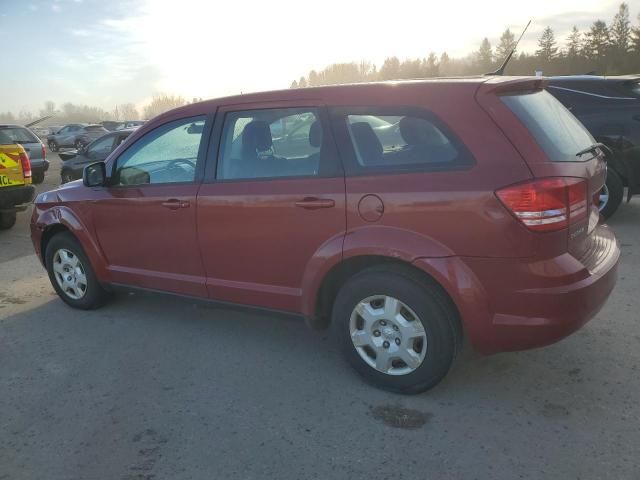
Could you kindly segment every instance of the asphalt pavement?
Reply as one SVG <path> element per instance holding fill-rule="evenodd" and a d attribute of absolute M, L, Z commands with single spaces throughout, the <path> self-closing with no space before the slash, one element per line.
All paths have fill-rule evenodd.
<path fill-rule="evenodd" d="M 555 345 L 541 349 L 483 357 L 467 346 L 447 378 L 435 390 L 415 396 L 401 396 L 377 390 L 363 383 L 342 360 L 327 336 L 311 332 L 299 320 L 260 313 L 247 313 L 151 294 L 122 294 L 104 308 L 91 312 L 71 310 L 56 297 L 32 250 L 25 213 L 12 231 L 0 234 L 0 479 L 355 479 L 640 479 L 640 254 L 640 198 L 622 207 L 611 223 L 623 247 L 618 285 L 602 312 L 579 332 Z M 57 184 L 59 161 L 56 157 L 41 191 Z"/>

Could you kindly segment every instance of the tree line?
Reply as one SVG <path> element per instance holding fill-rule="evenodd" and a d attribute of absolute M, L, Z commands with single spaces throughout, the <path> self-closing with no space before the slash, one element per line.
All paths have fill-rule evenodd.
<path fill-rule="evenodd" d="M 552 28 L 547 25 L 538 40 L 538 47 L 535 52 L 515 52 L 505 72 L 511 75 L 532 75 L 537 71 L 542 71 L 544 75 L 570 75 L 579 74 L 620 75 L 640 72 L 640 13 L 636 14 L 637 25 L 632 25 L 628 3 L 622 3 L 609 25 L 602 19 L 595 20 L 588 30 L 580 31 L 575 25 L 561 46 Z M 386 58 L 380 68 L 368 61 L 332 64 L 320 71 L 313 70 L 291 83 L 290 88 L 346 83 L 445 76 L 461 76 L 483 74 L 496 70 L 516 45 L 515 35 L 508 28 L 502 34 L 495 48 L 486 36 L 481 42 L 478 49 L 465 58 L 451 58 L 445 51 L 438 56 L 434 51 L 424 58 L 400 60 L 397 56 Z"/>
<path fill-rule="evenodd" d="M 0 123 L 8 123 L 25 124 L 46 116 L 53 116 L 39 125 L 63 125 L 69 123 L 96 123 L 102 121 L 126 121 L 152 118 L 168 110 L 190 103 L 182 97 L 168 94 L 156 94 L 152 99 L 140 112 L 133 103 L 118 104 L 111 112 L 99 107 L 84 105 L 79 105 L 67 102 L 58 107 L 53 101 L 46 101 L 43 108 L 37 112 L 21 111 L 16 114 L 9 112 L 0 112 Z M 201 101 L 203 99 L 194 98 L 193 102 Z"/>

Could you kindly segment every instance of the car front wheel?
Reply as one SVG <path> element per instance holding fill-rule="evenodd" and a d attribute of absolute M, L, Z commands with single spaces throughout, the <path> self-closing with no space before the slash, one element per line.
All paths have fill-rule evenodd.
<path fill-rule="evenodd" d="M 59 296 L 63 301 L 72 307 L 85 310 L 98 308 L 107 300 L 108 294 L 97 280 L 92 267 L 79 242 L 74 236 L 67 232 L 63 232 L 55 235 L 48 243 L 45 254 L 45 262 L 48 274 L 52 285 Z"/>
<path fill-rule="evenodd" d="M 68 183 L 74 180 L 73 176 L 72 176 L 71 172 L 67 171 L 63 171 L 62 173 L 61 171 L 61 183 L 63 184 Z"/>
<path fill-rule="evenodd" d="M 439 286 L 433 282 L 429 282 L 407 269 L 390 265 L 368 269 L 353 277 L 341 288 L 334 305 L 332 317 L 332 327 L 347 361 L 369 382 L 380 388 L 400 393 L 418 393 L 434 387 L 446 375 L 452 364 L 457 349 L 459 332 L 455 308 Z"/>

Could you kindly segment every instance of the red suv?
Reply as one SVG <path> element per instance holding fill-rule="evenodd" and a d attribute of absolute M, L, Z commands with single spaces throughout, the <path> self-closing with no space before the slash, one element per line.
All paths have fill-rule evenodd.
<path fill-rule="evenodd" d="M 102 162 L 85 167 L 83 182 L 73 182 L 38 197 L 31 224 L 33 244 L 59 296 L 72 307 L 90 309 L 101 305 L 114 287 L 122 285 L 299 314 L 315 329 L 331 327 L 349 362 L 367 379 L 380 387 L 406 393 L 426 390 L 439 382 L 450 368 L 463 334 L 483 353 L 524 349 L 553 343 L 576 330 L 598 312 L 615 286 L 619 249 L 614 235 L 599 220 L 596 200 L 607 175 L 602 151 L 572 114 L 544 90 L 544 79 L 485 78 L 397 82 L 300 89 L 245 95 L 184 106 L 164 114 L 145 124 Z"/>

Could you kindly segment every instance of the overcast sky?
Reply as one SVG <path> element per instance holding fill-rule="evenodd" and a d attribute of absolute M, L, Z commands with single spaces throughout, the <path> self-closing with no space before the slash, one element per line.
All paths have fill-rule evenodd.
<path fill-rule="evenodd" d="M 547 24 L 555 29 L 557 39 L 563 40 L 573 25 L 586 29 L 597 17 L 610 22 L 621 0 L 551 0 L 525 1 L 511 0 L 418 1 L 336 0 L 308 1 L 300 0 L 0 0 L 0 43 L 2 50 L 0 81 L 0 111 L 38 110 L 45 101 L 85 103 L 112 110 L 116 104 L 131 102 L 141 105 L 155 93 L 164 92 L 206 98 L 259 90 L 287 88 L 292 80 L 314 68 L 319 70 L 330 63 L 368 60 L 380 65 L 386 56 L 425 57 L 431 50 L 459 58 L 477 49 L 483 37 L 487 35 L 494 45 L 504 29 L 509 27 L 517 36 L 530 17 L 533 21 L 520 49 L 533 51 L 539 33 Z M 633 20 L 640 10 L 640 0 L 629 0 Z"/>

